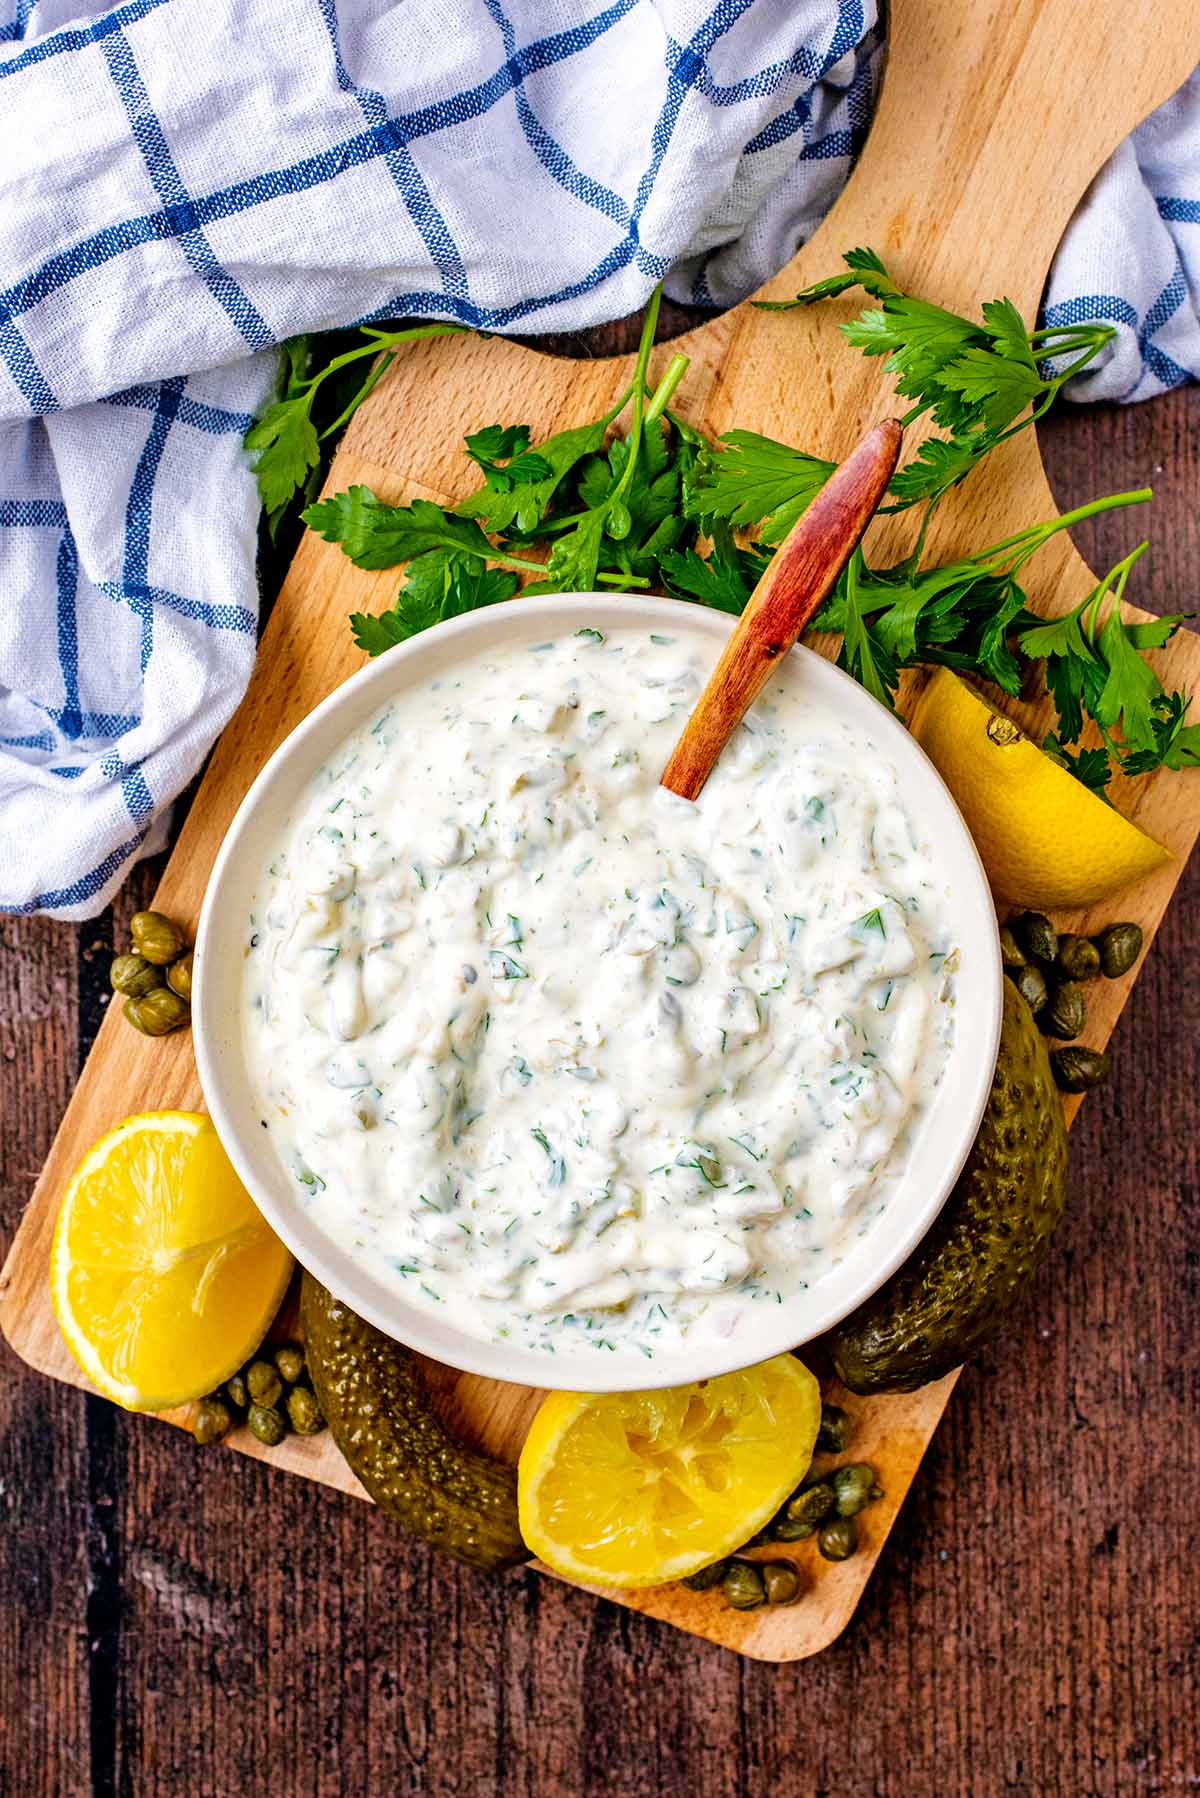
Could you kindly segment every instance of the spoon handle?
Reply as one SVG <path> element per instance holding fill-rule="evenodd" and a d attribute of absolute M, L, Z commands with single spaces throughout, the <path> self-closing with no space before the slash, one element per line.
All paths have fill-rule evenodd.
<path fill-rule="evenodd" d="M 766 682 L 775 664 L 792 646 L 832 587 L 860 540 L 887 487 L 898 460 L 902 432 L 898 421 L 888 419 L 874 426 L 833 474 L 777 549 L 754 590 L 698 702 L 692 712 L 661 776 L 660 785 L 692 801 L 699 794 L 729 737 Z"/>

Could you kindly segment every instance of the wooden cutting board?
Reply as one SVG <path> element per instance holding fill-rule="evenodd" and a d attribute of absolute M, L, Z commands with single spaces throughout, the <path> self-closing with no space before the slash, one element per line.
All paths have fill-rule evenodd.
<path fill-rule="evenodd" d="M 870 243 L 907 288 L 963 310 L 1006 292 L 1027 317 L 1035 312 L 1050 259 L 1079 196 L 1115 145 L 1200 62 L 1200 20 L 1191 0 L 1160 0 L 1151 30 L 1120 0 L 893 0 L 888 71 L 873 132 L 845 193 L 815 238 L 762 293 L 777 298 L 836 268 L 841 250 Z M 328 491 L 363 481 L 391 502 L 421 495 L 452 502 L 471 486 L 459 447 L 462 434 L 497 419 L 528 421 L 535 437 L 600 416 L 629 378 L 629 360 L 564 362 L 503 341 L 449 339 L 416 346 L 356 417 L 331 468 Z M 364 573 L 310 534 L 302 543 L 270 620 L 249 692 L 220 742 L 169 864 L 155 902 L 193 929 L 216 850 L 241 797 L 271 750 L 331 688 L 360 665 L 345 615 L 390 604 L 397 576 Z M 843 344 L 833 325 L 853 309 L 850 304 L 791 314 L 756 313 L 745 304 L 673 345 L 693 358 L 679 401 L 681 411 L 712 435 L 735 425 L 760 431 L 839 458 L 869 423 L 892 410 L 890 381 Z M 808 1542 L 787 1551 L 804 1564 L 809 1589 L 793 1608 L 744 1614 L 674 1586 L 617 1600 L 761 1660 L 798 1660 L 832 1642 L 851 1616 L 957 1376 L 911 1395 L 859 1400 L 831 1390 L 857 1420 L 851 1453 L 875 1465 L 886 1496 L 863 1515 L 863 1548 L 845 1564 L 824 1564 Z M 0 1277 L 0 1325 L 30 1365 L 74 1385 L 86 1384 L 59 1337 L 48 1302 L 47 1259 L 57 1201 L 85 1147 L 128 1112 L 202 1103 L 188 1033 L 154 1043 L 131 1032 L 113 1007 L 100 1032 Z M 941 555 L 979 547 L 1055 512 L 1032 432 L 998 453 L 941 508 L 930 548 Z M 1174 851 L 1172 865 L 1118 901 L 1152 938 L 1200 825 L 1200 776 L 1162 773 L 1116 792 L 1117 803 Z M 428 1366 L 436 1402 L 467 1440 L 515 1460 L 539 1394 Z M 1057 611 L 1079 600 L 1094 580 L 1066 538 L 1056 538 L 1027 573 L 1033 602 Z M 362 1495 L 328 1436 L 289 1439 L 268 1456 L 277 1466 Z M 1088 1042 L 1107 1041 L 1134 976 L 1091 988 Z M 1184 634 L 1160 657 L 1165 681 L 1200 690 L 1200 640 Z M 873 552 L 904 545 L 913 525 L 901 519 L 876 525 Z M 1047 726 L 1046 707 L 1011 708 L 1037 735 Z M 1108 908 L 1059 922 L 1086 930 L 1113 915 Z M 230 1442 L 241 1453 L 264 1454 L 243 1429 Z M 1130 541 L 1150 526 L 1144 512 L 1130 519 Z"/>

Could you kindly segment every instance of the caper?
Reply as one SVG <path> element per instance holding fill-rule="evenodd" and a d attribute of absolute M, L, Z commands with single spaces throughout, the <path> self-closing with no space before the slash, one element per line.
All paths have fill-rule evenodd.
<path fill-rule="evenodd" d="M 1058 1088 L 1070 1093 L 1083 1093 L 1099 1085 L 1107 1078 L 1110 1064 L 1107 1052 L 1074 1045 L 1052 1051 L 1050 1057 L 1051 1069 Z"/>
<path fill-rule="evenodd" d="M 868 1464 L 850 1464 L 836 1469 L 831 1478 L 836 1516 L 847 1519 L 858 1514 L 871 1500 L 871 1494 L 875 1484 L 874 1471 Z"/>
<path fill-rule="evenodd" d="M 725 1557 L 699 1569 L 679 1582 L 686 1588 L 698 1592 L 708 1591 L 722 1583 L 729 1563 Z"/>
<path fill-rule="evenodd" d="M 1040 967 L 1031 963 L 1016 973 L 1014 979 L 1015 985 L 1032 1010 L 1037 1013 L 1045 1006 L 1048 996 L 1048 989 L 1045 975 Z"/>
<path fill-rule="evenodd" d="M 799 1572 L 792 1562 L 785 1561 L 773 1561 L 762 1564 L 760 1571 L 768 1604 L 785 1605 L 793 1603 L 800 1595 L 801 1583 Z"/>
<path fill-rule="evenodd" d="M 282 1394 L 282 1384 L 275 1366 L 270 1362 L 259 1359 L 250 1364 L 246 1372 L 246 1384 L 251 1400 L 262 1406 L 274 1406 Z"/>
<path fill-rule="evenodd" d="M 189 950 L 181 957 L 169 966 L 166 977 L 168 986 L 182 998 L 190 1003 L 192 995 L 192 983 L 193 951 Z"/>
<path fill-rule="evenodd" d="M 1003 966 L 1006 970 L 1013 971 L 1019 970 L 1026 965 L 1027 959 L 1010 926 L 1005 925 L 1000 928 L 999 935 Z"/>
<path fill-rule="evenodd" d="M 274 1363 L 282 1379 L 293 1385 L 301 1379 L 305 1370 L 305 1358 L 303 1348 L 296 1342 L 287 1342 L 279 1346 L 274 1352 Z"/>
<path fill-rule="evenodd" d="M 247 1425 L 252 1435 L 265 1446 L 272 1447 L 276 1446 L 282 1441 L 286 1431 L 283 1415 L 275 1407 L 252 1402 L 247 1415 Z"/>
<path fill-rule="evenodd" d="M 1058 939 L 1056 931 L 1048 918 L 1043 914 L 1027 910 L 1011 922 L 1011 929 L 1015 939 L 1027 958 L 1049 965 L 1053 964 L 1058 951 Z"/>
<path fill-rule="evenodd" d="M 194 1439 L 201 1445 L 208 1445 L 221 1439 L 232 1426 L 232 1415 L 228 1406 L 217 1397 L 209 1397 L 201 1401 L 197 1408 L 193 1424 Z"/>
<path fill-rule="evenodd" d="M 225 1391 L 230 1401 L 241 1410 L 245 1410 L 250 1402 L 246 1381 L 243 1373 L 239 1372 L 233 1376 L 226 1382 Z"/>
<path fill-rule="evenodd" d="M 188 1022 L 190 1018 L 190 1008 L 184 1000 L 164 986 L 158 986 L 142 996 L 126 999 L 123 1008 L 126 1019 L 140 1032 L 152 1037 L 164 1036 Z"/>
<path fill-rule="evenodd" d="M 293 1430 L 300 1435 L 314 1435 L 324 1427 L 325 1419 L 319 1403 L 314 1392 L 303 1386 L 295 1386 L 286 1399 L 287 1414 Z"/>
<path fill-rule="evenodd" d="M 836 1406 L 823 1404 L 816 1444 L 817 1451 L 840 1453 L 845 1449 L 851 1433 L 851 1419 L 844 1410 Z"/>
<path fill-rule="evenodd" d="M 1047 1005 L 1037 1020 L 1043 1033 L 1064 1040 L 1073 1039 L 1081 1033 L 1086 1021 L 1086 1010 L 1083 989 L 1079 982 L 1067 980 L 1053 986 Z"/>
<path fill-rule="evenodd" d="M 816 1526 L 826 1518 L 834 1508 L 835 1492 L 833 1485 L 829 1481 L 824 1480 L 802 1488 L 787 1501 L 782 1516 L 792 1523 L 804 1523 Z"/>
<path fill-rule="evenodd" d="M 128 997 L 139 998 L 155 988 L 161 983 L 161 976 L 158 970 L 138 954 L 124 954 L 116 957 L 110 966 L 110 982 L 113 990 Z"/>
<path fill-rule="evenodd" d="M 1059 971 L 1069 979 L 1077 981 L 1091 980 L 1099 974 L 1101 967 L 1100 954 L 1095 944 L 1088 938 L 1074 935 L 1065 935 L 1060 938 L 1056 965 Z"/>
<path fill-rule="evenodd" d="M 1130 971 L 1140 956 L 1143 945 L 1143 934 L 1139 925 L 1130 921 L 1113 923 L 1104 930 L 1098 938 L 1097 945 L 1102 973 L 1109 978 L 1118 978 Z"/>
<path fill-rule="evenodd" d="M 148 910 L 135 913 L 130 926 L 134 950 L 147 961 L 159 966 L 164 966 L 174 961 L 182 952 L 184 945 L 182 934 L 172 920 L 157 911 Z"/>
<path fill-rule="evenodd" d="M 760 1606 L 766 1601 L 766 1592 L 761 1570 L 753 1561 L 731 1560 L 722 1577 L 722 1589 L 727 1602 L 733 1609 L 746 1610 Z"/>
<path fill-rule="evenodd" d="M 818 1534 L 818 1548 L 821 1555 L 829 1561 L 843 1561 L 854 1553 L 858 1544 L 857 1528 L 852 1517 L 835 1517 L 822 1526 Z"/>
<path fill-rule="evenodd" d="M 784 1510 L 776 1517 L 771 1529 L 772 1540 L 789 1543 L 807 1539 L 814 1535 L 819 1527 L 817 1523 L 803 1518 L 791 1519 Z"/>

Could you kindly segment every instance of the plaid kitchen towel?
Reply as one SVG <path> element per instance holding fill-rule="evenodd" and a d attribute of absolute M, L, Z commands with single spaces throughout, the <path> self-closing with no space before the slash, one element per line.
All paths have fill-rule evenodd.
<path fill-rule="evenodd" d="M 436 315 L 499 331 L 578 328 L 636 311 L 661 276 L 677 297 L 726 306 L 780 267 L 832 203 L 869 125 L 881 49 L 874 0 L 258 0 L 0 0 L 0 876 L 0 908 L 81 919 L 100 910 L 135 859 L 160 845 L 164 810 L 192 775 L 242 694 L 254 655 L 256 498 L 240 439 L 273 380 L 274 345 L 291 335 L 365 319 Z M 1051 319 L 1105 318 L 1120 328 L 1107 363 L 1085 378 L 1083 397 L 1142 398 L 1200 373 L 1200 86 L 1192 83 L 1137 132 L 1100 177 L 1063 245 L 1052 283 Z"/>

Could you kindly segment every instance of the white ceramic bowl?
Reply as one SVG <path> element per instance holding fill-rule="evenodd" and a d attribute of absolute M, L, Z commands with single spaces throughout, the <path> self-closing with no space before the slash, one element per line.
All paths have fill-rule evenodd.
<path fill-rule="evenodd" d="M 585 623 L 603 627 L 685 628 L 710 639 L 714 664 L 733 623 L 729 617 L 680 601 L 608 593 L 530 598 L 467 615 L 426 631 L 366 666 L 319 705 L 278 748 L 249 790 L 221 847 L 206 894 L 195 949 L 193 1019 L 198 1066 L 208 1109 L 238 1174 L 271 1224 L 301 1263 L 363 1316 L 397 1340 L 456 1368 L 526 1385 L 579 1390 L 623 1390 L 683 1383 L 753 1363 L 822 1334 L 873 1293 L 910 1253 L 935 1218 L 970 1150 L 991 1085 L 1002 1013 L 1002 979 L 995 909 L 973 841 L 940 777 L 906 730 L 857 683 L 814 652 L 794 650 L 780 671 L 886 743 L 913 812 L 926 833 L 946 881 L 956 938 L 967 947 L 957 979 L 956 1027 L 947 1067 L 900 1183 L 887 1208 L 860 1241 L 815 1286 L 779 1308 L 752 1307 L 735 1342 L 698 1341 L 657 1357 L 652 1367 L 634 1347 L 600 1357 L 583 1351 L 546 1353 L 471 1336 L 380 1282 L 347 1244 L 315 1226 L 260 1124 L 242 1049 L 242 977 L 245 925 L 265 855 L 306 786 L 337 746 L 389 701 L 445 672 L 464 657 L 520 637 L 550 635 Z"/>

